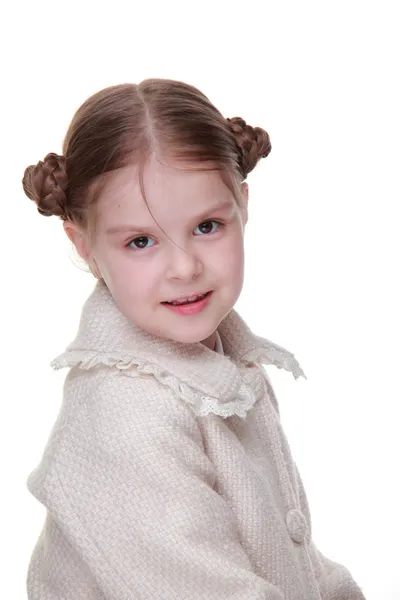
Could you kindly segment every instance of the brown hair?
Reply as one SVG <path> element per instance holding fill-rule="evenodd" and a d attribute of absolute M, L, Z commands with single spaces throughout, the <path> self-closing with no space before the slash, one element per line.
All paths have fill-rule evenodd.
<path fill-rule="evenodd" d="M 63 143 L 62 156 L 51 152 L 41 161 L 26 168 L 22 182 L 26 195 L 36 203 L 39 213 L 45 216 L 55 215 L 75 223 L 84 228 L 88 227 L 88 206 L 95 202 L 102 176 L 130 163 L 142 164 L 151 153 L 172 158 L 180 162 L 200 165 L 205 162 L 216 164 L 216 168 L 240 181 L 244 180 L 256 165 L 260 158 L 268 156 L 271 148 L 268 132 L 258 127 L 252 128 L 240 117 L 225 119 L 204 94 L 191 85 L 178 81 L 163 79 L 147 79 L 138 84 L 124 84 L 108 87 L 89 97 L 76 112 L 70 124 Z"/>

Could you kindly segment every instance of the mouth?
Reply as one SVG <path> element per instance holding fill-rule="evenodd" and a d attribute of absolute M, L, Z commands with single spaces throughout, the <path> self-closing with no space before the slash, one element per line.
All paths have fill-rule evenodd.
<path fill-rule="evenodd" d="M 208 291 L 208 292 L 201 294 L 184 297 L 179 298 L 172 301 L 166 301 L 161 303 L 173 306 L 181 306 L 189 304 L 194 304 L 203 300 L 209 296 L 211 295 L 212 291 Z"/>

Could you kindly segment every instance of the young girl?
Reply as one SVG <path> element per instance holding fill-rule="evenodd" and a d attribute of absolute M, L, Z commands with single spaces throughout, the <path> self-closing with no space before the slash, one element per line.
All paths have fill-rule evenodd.
<path fill-rule="evenodd" d="M 199 90 L 181 82 L 151 78 L 139 84 L 113 86 L 93 95 L 77 110 L 64 140 L 63 155 L 50 154 L 24 171 L 23 187 L 42 215 L 61 217 L 66 233 L 98 281 L 84 306 L 76 339 L 52 364 L 54 368 L 71 367 L 65 380 L 63 403 L 40 463 L 27 479 L 30 492 L 48 509 L 45 522 L 29 563 L 27 582 L 29 600 L 360 600 L 365 598 L 347 570 L 322 555 L 312 542 L 310 516 L 303 487 L 281 426 L 276 398 L 263 364 L 285 369 L 296 378 L 305 375 L 294 356 L 285 349 L 254 334 L 233 308 L 243 287 L 243 238 L 247 217 L 247 175 L 272 148 L 266 131 L 248 126 L 242 118 L 226 119 Z"/>

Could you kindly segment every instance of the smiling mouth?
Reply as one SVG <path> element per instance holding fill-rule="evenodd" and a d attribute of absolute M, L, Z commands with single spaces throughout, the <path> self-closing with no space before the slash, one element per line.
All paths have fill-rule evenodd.
<path fill-rule="evenodd" d="M 174 306 L 180 306 L 188 304 L 192 304 L 199 301 L 203 300 L 212 293 L 211 292 L 210 290 L 209 292 L 195 296 L 190 296 L 185 299 L 178 300 L 167 302 L 169 301 L 163 302 L 162 303 L 162 304 L 166 304 Z"/>

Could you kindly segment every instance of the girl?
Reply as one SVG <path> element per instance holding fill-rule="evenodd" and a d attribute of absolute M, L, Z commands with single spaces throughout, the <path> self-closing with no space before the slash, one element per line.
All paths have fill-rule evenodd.
<path fill-rule="evenodd" d="M 254 334 L 233 308 L 243 287 L 243 236 L 247 218 L 247 175 L 272 148 L 266 131 L 248 126 L 242 118 L 226 119 L 199 90 L 181 82 L 151 78 L 139 84 L 116 85 L 93 95 L 77 111 L 65 137 L 62 156 L 53 153 L 24 172 L 23 187 L 42 215 L 61 217 L 66 233 L 98 281 L 84 306 L 76 339 L 52 364 L 54 368 L 71 367 L 65 379 L 63 404 L 40 463 L 27 480 L 29 491 L 48 509 L 45 523 L 30 560 L 27 582 L 29 600 L 362 600 L 364 596 L 346 569 L 324 557 L 312 542 L 309 510 L 302 483 L 280 424 L 277 401 L 263 365 L 269 364 L 292 373 L 295 378 L 305 375 L 291 352 Z"/>

